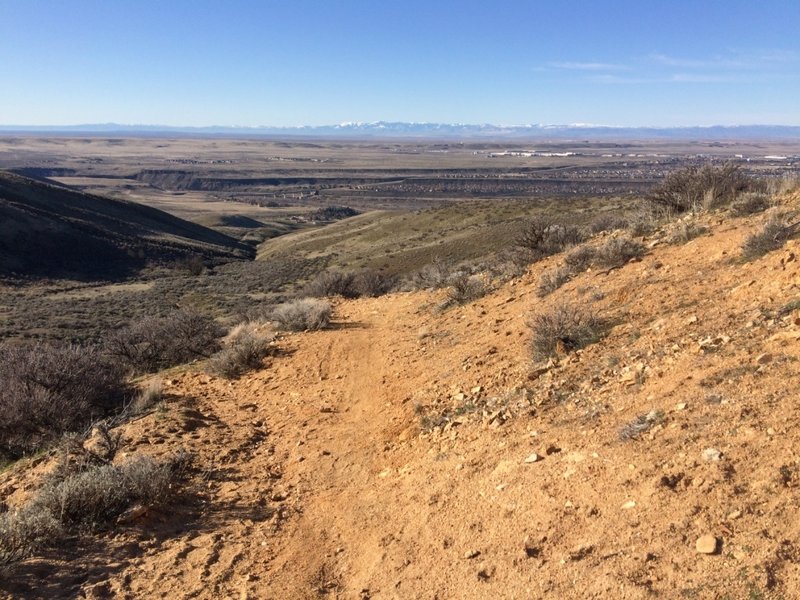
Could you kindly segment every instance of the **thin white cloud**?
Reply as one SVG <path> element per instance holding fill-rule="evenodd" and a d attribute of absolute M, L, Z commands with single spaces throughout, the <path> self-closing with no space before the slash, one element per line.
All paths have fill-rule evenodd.
<path fill-rule="evenodd" d="M 548 66 L 555 69 L 586 71 L 609 71 L 630 70 L 629 66 L 623 64 L 599 62 L 552 62 L 547 64 Z"/>

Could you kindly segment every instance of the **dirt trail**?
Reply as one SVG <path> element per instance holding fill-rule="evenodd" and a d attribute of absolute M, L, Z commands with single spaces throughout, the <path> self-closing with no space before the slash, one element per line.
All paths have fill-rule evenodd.
<path fill-rule="evenodd" d="M 800 376 L 800 241 L 746 264 L 738 259 L 740 246 L 757 222 L 707 216 L 708 233 L 682 246 L 654 243 L 642 259 L 610 272 L 585 272 L 543 300 L 535 295 L 540 273 L 557 265 L 560 256 L 537 263 L 526 274 L 469 305 L 435 311 L 441 295 L 422 292 L 336 303 L 336 328 L 280 338 L 280 354 L 266 360 L 264 368 L 232 383 L 197 371 L 165 376 L 166 408 L 124 427 L 126 452 L 169 453 L 183 447 L 196 455 L 197 473 L 183 502 L 107 533 L 74 560 L 59 555 L 24 561 L 16 597 L 225 598 L 383 598 L 625 598 L 791 598 L 800 596 L 800 455 L 800 416 L 795 385 Z M 529 315 L 574 301 L 610 318 L 613 325 L 604 340 L 548 363 L 531 363 Z M 717 542 L 714 555 L 697 552 L 696 540 L 710 534 Z M 0 482 L 4 489 L 34 487 L 14 475 Z"/>

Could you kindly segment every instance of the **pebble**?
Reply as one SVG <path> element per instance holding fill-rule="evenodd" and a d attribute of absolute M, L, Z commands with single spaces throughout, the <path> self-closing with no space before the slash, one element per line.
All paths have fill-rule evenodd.
<path fill-rule="evenodd" d="M 773 355 L 769 353 L 764 353 L 759 355 L 756 359 L 756 363 L 760 365 L 764 365 L 770 363 L 773 359 Z"/>
<path fill-rule="evenodd" d="M 524 461 L 524 462 L 530 464 L 530 463 L 534 463 L 539 461 L 543 459 L 542 458 L 539 454 L 535 453 L 531 453 Z"/>
<path fill-rule="evenodd" d="M 733 520 L 737 519 L 741 516 L 742 512 L 739 510 L 734 510 L 727 515 L 727 519 L 729 520 Z"/>
<path fill-rule="evenodd" d="M 621 505 L 621 509 L 628 510 L 633 508 L 636 506 L 636 502 L 632 500 L 630 500 Z"/>
<path fill-rule="evenodd" d="M 702 456 L 703 460 L 708 461 L 719 461 L 722 455 L 720 451 L 714 448 L 708 448 L 703 451 Z"/>
<path fill-rule="evenodd" d="M 472 559 L 477 557 L 482 553 L 478 550 L 474 549 L 468 551 L 464 553 L 464 558 L 467 559 Z"/>
<path fill-rule="evenodd" d="M 709 533 L 698 538 L 696 542 L 696 552 L 704 554 L 714 554 L 717 552 L 718 542 L 717 538 Z"/>
<path fill-rule="evenodd" d="M 688 406 L 687 403 L 683 402 L 682 403 L 678 403 L 676 406 L 676 410 L 681 411 L 685 410 L 687 407 Z"/>

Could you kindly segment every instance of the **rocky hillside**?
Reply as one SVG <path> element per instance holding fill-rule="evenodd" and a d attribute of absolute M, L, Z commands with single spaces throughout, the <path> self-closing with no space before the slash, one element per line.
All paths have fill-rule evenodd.
<path fill-rule="evenodd" d="M 228 259 L 247 256 L 250 250 L 232 238 L 156 209 L 132 202 L 110 199 L 83 193 L 9 173 L 0 172 L 0 276 L 71 278 L 79 279 L 118 278 L 130 275 L 149 262 L 163 262 L 189 256 L 200 256 L 210 260 Z"/>
<path fill-rule="evenodd" d="M 1 589 L 16 597 L 375 598 L 792 598 L 800 586 L 800 526 L 795 518 L 800 492 L 799 408 L 794 387 L 800 373 L 800 242 L 794 240 L 760 258 L 743 261 L 740 246 L 764 217 L 733 218 L 723 211 L 696 218 L 708 231 L 684 244 L 666 243 L 677 223 L 644 238 L 645 255 L 618 268 L 584 271 L 543 299 L 536 294 L 540 275 L 563 260 L 558 255 L 532 265 L 527 273 L 470 304 L 439 310 L 442 292 L 401 293 L 381 298 L 337 302 L 335 328 L 283 336 L 261 370 L 230 383 L 193 368 L 163 374 L 167 399 L 157 411 L 121 428 L 126 452 L 163 456 L 183 447 L 196 455 L 190 493 L 169 509 L 153 509 L 79 545 L 77 550 L 30 559 L 8 569 Z M 561 343 L 552 359 L 531 358 L 531 318 L 566 305 L 591 311 L 606 322 L 605 337 L 575 352 Z M 21 503 L 34 487 L 31 470 L 19 467 L 2 474 L 0 493 L 10 507 Z M 793 209 L 800 201 L 797 194 L 782 200 Z M 39 457 L 37 470 L 47 469 L 49 459 Z"/>

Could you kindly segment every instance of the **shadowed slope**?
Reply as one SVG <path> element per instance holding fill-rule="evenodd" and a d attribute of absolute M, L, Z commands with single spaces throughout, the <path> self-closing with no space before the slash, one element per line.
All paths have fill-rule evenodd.
<path fill-rule="evenodd" d="M 249 250 L 232 238 L 156 209 L 127 201 L 110 199 L 79 192 L 12 174 L 0 172 L 0 276 L 96 278 L 115 279 L 129 275 L 148 263 L 158 263 L 192 255 L 199 255 L 212 261 L 228 258 L 242 258 L 248 255 Z"/>

